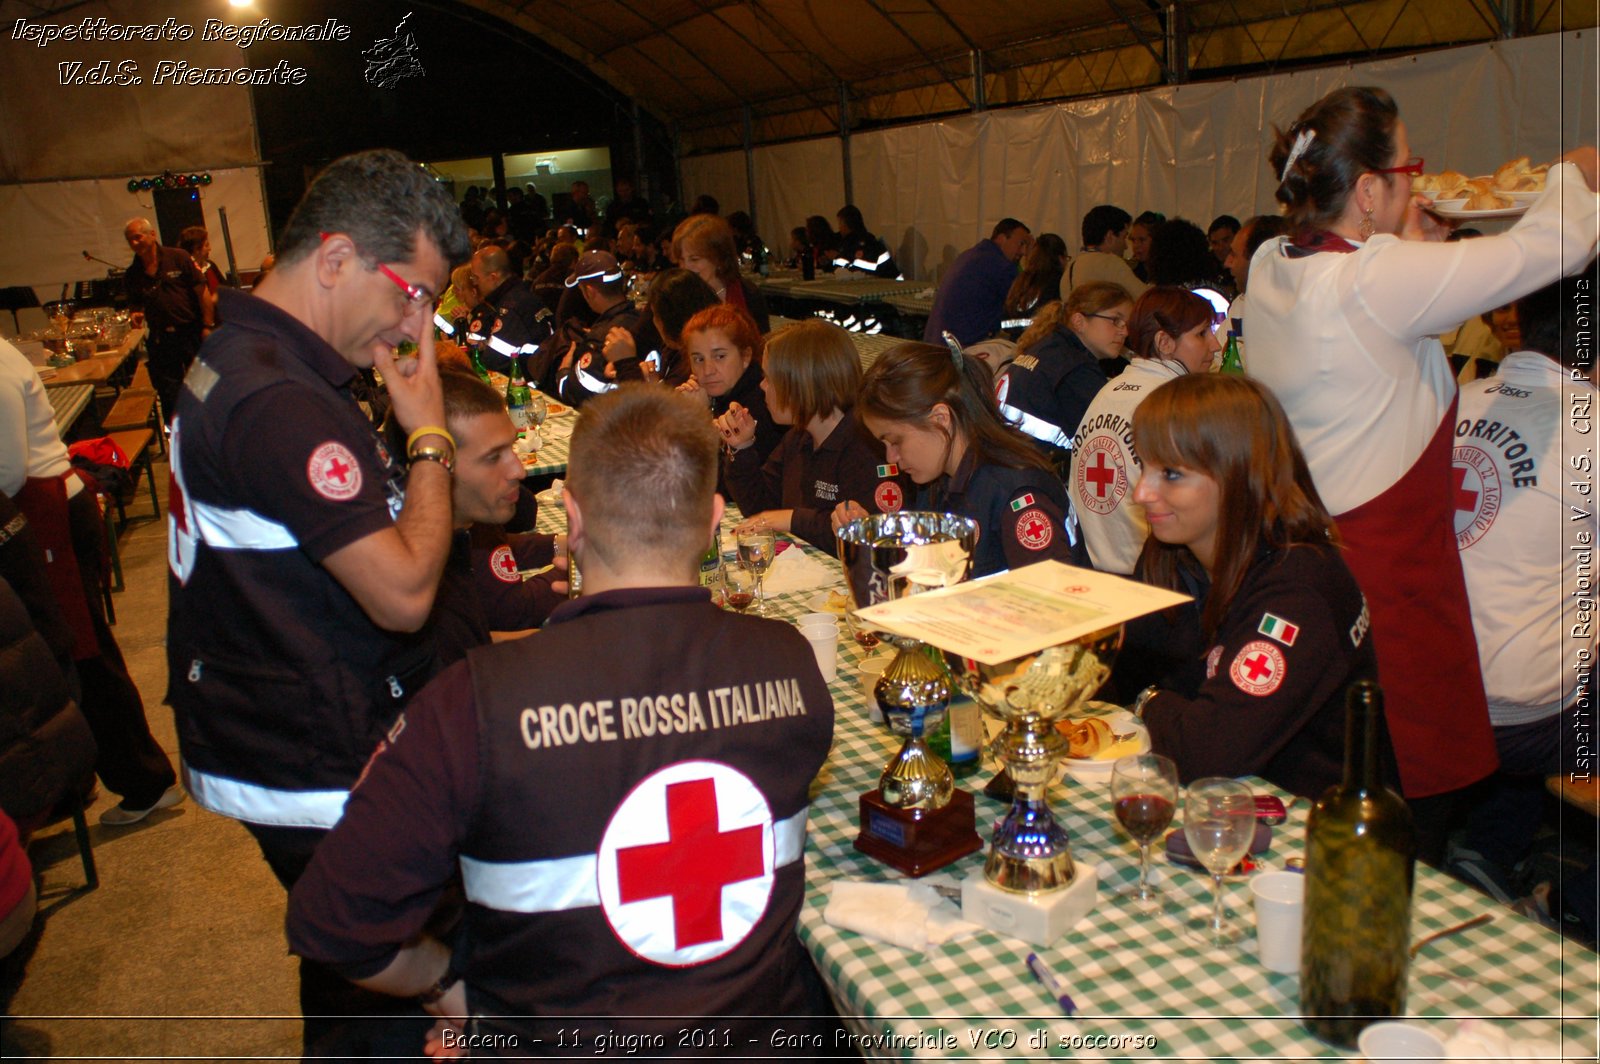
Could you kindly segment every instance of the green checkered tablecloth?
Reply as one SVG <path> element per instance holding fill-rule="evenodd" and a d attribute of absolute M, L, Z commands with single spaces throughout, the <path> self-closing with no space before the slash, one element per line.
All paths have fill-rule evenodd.
<path fill-rule="evenodd" d="M 571 431 L 576 422 L 577 412 L 570 407 L 561 413 L 549 415 L 541 429 L 542 445 L 538 451 L 523 459 L 524 477 L 565 474 L 569 456 Z"/>
<path fill-rule="evenodd" d="M 799 300 L 812 300 L 848 306 L 887 301 L 891 297 L 912 295 L 928 289 L 928 282 L 913 280 L 898 280 L 857 275 L 822 277 L 807 282 L 797 275 L 785 275 L 756 280 L 757 285 L 764 295 Z"/>
<path fill-rule="evenodd" d="M 914 293 L 889 297 L 882 301 L 907 316 L 926 318 L 931 316 L 935 298 L 932 288 L 925 287 Z"/>
<path fill-rule="evenodd" d="M 1226 953 L 1189 945 L 1175 919 L 1129 916 L 1108 895 L 1137 876 L 1137 848 L 1114 822 L 1104 784 L 1089 785 L 1070 779 L 1051 787 L 1051 805 L 1073 839 L 1075 860 L 1098 867 L 1101 897 L 1095 912 L 1048 949 L 986 931 L 917 954 L 830 926 L 823 919 L 829 884 L 840 879 L 884 881 L 900 875 L 853 850 L 860 794 L 871 789 L 899 742 L 868 717 L 859 669 L 866 656 L 841 624 L 838 676 L 831 685 L 836 715 L 834 747 L 813 788 L 807 851 L 808 892 L 798 931 L 855 1034 L 871 1040 L 859 1046 L 867 1057 L 1015 1059 L 1054 1056 L 1200 1060 L 1283 1058 L 1342 1055 L 1305 1032 L 1298 1019 L 1298 979 L 1264 970 L 1255 958 L 1253 937 Z M 1495 922 L 1427 946 L 1411 966 L 1407 1010 L 1416 1020 L 1446 1038 L 1463 1017 L 1484 1017 L 1513 1039 L 1561 1042 L 1563 1059 L 1595 1058 L 1600 979 L 1596 954 L 1522 918 L 1429 867 L 1417 866 L 1413 939 L 1489 911 Z M 1184 901 L 1184 917 L 1210 903 L 1210 877 L 1158 861 L 1167 889 Z M 1307 802 L 1297 801 L 1263 859 L 1280 867 L 1285 858 L 1302 853 Z M 1024 966 L 1034 950 L 1061 976 L 1080 1009 L 1068 1020 Z M 774 615 L 791 619 L 808 610 L 816 592 L 772 596 Z M 1254 926 L 1245 881 L 1231 879 L 1224 890 L 1236 917 Z M 986 837 L 1004 807 L 978 794 L 979 832 Z M 982 874 L 981 852 L 946 869 L 959 877 Z M 559 507 L 542 507 L 540 524 L 559 531 Z M 991 773 L 986 772 L 965 782 L 976 792 Z M 1255 779 L 1258 791 L 1290 797 Z"/>

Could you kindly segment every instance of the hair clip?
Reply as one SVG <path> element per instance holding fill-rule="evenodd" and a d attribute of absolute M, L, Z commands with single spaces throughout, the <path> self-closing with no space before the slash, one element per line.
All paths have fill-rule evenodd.
<path fill-rule="evenodd" d="M 1286 180 L 1288 173 L 1307 150 L 1310 144 L 1316 135 L 1315 130 L 1309 127 L 1304 127 L 1296 137 L 1280 173 L 1280 185 Z"/>
<path fill-rule="evenodd" d="M 964 371 L 964 352 L 958 339 L 949 330 L 944 330 L 942 334 L 943 340 L 951 353 L 954 364 L 958 371 Z"/>

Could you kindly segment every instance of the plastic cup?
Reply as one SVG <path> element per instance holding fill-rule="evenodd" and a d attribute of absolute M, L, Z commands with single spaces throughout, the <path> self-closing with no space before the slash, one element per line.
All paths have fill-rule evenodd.
<path fill-rule="evenodd" d="M 837 659 L 838 641 L 837 624 L 830 629 L 819 625 L 801 629 L 802 635 L 807 639 L 815 656 L 820 673 L 825 681 L 832 682 L 837 674 Z"/>
<path fill-rule="evenodd" d="M 1258 956 L 1263 966 L 1272 971 L 1283 973 L 1298 973 L 1300 966 L 1301 938 L 1305 876 L 1299 873 L 1283 871 L 1259 873 L 1249 881 L 1256 915 Z"/>
<path fill-rule="evenodd" d="M 883 672 L 893 659 L 893 654 L 878 654 L 864 661 L 857 669 L 859 682 L 863 693 L 864 702 L 868 709 L 869 720 L 881 724 L 883 720 L 881 709 L 875 695 L 875 687 Z"/>
<path fill-rule="evenodd" d="M 1425 1028 L 1411 1023 L 1396 1021 L 1387 1021 L 1369 1025 L 1361 1031 L 1358 1037 L 1358 1049 L 1370 1064 L 1400 1064 L 1418 1059 L 1443 1059 L 1446 1055 L 1446 1049 L 1442 1040 Z"/>
<path fill-rule="evenodd" d="M 803 613 L 795 622 L 797 627 L 804 628 L 814 625 L 831 625 L 837 627 L 838 619 L 835 615 L 823 612 Z"/>

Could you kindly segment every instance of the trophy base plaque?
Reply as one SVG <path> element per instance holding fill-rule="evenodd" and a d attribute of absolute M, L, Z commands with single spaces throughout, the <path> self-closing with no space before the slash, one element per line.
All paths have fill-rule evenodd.
<path fill-rule="evenodd" d="M 857 850 L 914 878 L 927 874 L 979 850 L 983 843 L 975 829 L 975 807 L 972 793 L 957 789 L 946 806 L 937 810 L 898 808 L 885 804 L 878 788 L 861 796 L 859 806 L 861 831 L 853 844 Z"/>
<path fill-rule="evenodd" d="M 1041 946 L 1050 945 L 1075 926 L 1096 907 L 1097 899 L 1097 868 L 1079 861 L 1073 882 L 1063 889 L 1029 894 L 1007 891 L 993 885 L 980 875 L 969 876 L 962 884 L 962 912 L 965 919 L 997 932 Z"/>

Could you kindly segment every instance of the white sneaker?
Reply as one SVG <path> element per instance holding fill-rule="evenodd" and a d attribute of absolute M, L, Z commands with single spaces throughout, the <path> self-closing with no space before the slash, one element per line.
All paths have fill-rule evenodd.
<path fill-rule="evenodd" d="M 110 808 L 100 815 L 99 823 L 104 826 L 128 826 L 142 821 L 153 812 L 175 806 L 183 801 L 186 796 L 181 786 L 176 784 L 170 787 L 150 806 L 143 808 L 131 808 L 124 802 Z"/>

